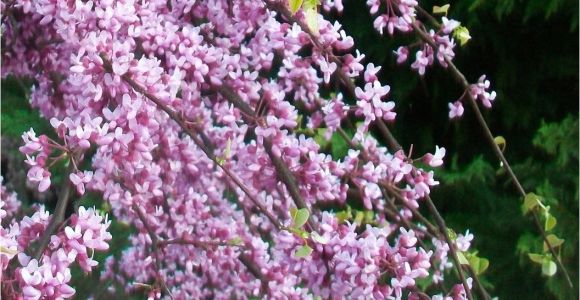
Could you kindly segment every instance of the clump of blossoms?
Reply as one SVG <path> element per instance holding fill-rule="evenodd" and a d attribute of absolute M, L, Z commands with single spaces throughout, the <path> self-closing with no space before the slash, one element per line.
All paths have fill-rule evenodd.
<path fill-rule="evenodd" d="M 401 149 L 384 147 L 368 132 L 372 125 L 382 126 L 395 120 L 395 102 L 389 100 L 390 87 L 378 80 L 379 66 L 366 62 L 338 21 L 332 24 L 321 15 L 300 9 L 291 14 L 285 1 L 114 1 L 106 0 L 32 3 L 26 0 L 18 0 L 1 6 L 16 22 L 4 22 L 3 76 L 27 76 L 34 80 L 30 101 L 50 122 L 59 139 L 37 136 L 32 129 L 23 135 L 22 153 L 27 156 L 28 180 L 42 192 L 51 187 L 51 169 L 61 160 L 69 165 L 65 181 L 81 196 L 87 189 L 101 194 L 116 219 L 135 228 L 121 259 L 108 258 L 102 280 L 120 284 L 108 287 L 108 293 L 145 293 L 151 298 L 191 299 L 196 298 L 374 298 L 417 299 L 424 296 L 416 280 L 428 278 L 442 280 L 450 249 L 440 232 L 416 221 L 414 216 L 437 183 L 433 171 L 422 167 L 421 160 L 431 168 L 442 166 L 446 149 L 437 147 L 435 152 L 416 159 Z M 92 258 L 93 251 L 106 250 L 111 237 L 107 230 L 110 222 L 92 209 L 81 208 L 52 234 L 49 230 L 50 214 L 41 208 L 33 215 L 2 230 L 3 237 L 16 243 L 17 260 L 8 275 L 12 292 L 28 299 L 71 297 L 75 291 L 70 285 L 70 265 L 76 261 L 86 273 L 98 264 Z M 436 58 L 442 66 L 453 57 L 454 40 L 449 36 L 453 22 L 429 34 L 438 46 L 422 44 L 413 67 L 421 74 Z M 375 20 L 377 30 L 411 32 L 415 19 L 416 1 L 386 1 L 386 11 Z M 351 148 L 345 157 L 331 157 L 320 144 L 340 134 Z M 31 242 L 47 232 L 52 236 L 38 259 L 26 254 Z M 443 291 L 432 296 L 465 299 L 467 281 L 443 296 Z M 363 207 L 367 217 L 341 216 L 350 202 Z M 342 1 L 324 1 L 323 9 L 342 11 Z M 296 209 L 309 215 L 297 227 Z M 487 83 L 472 92 L 487 98 Z M 372 14 L 377 13 L 381 2 L 368 1 Z M 410 49 L 402 47 L 398 52 L 402 63 Z M 456 240 L 458 251 L 467 251 L 466 242 Z M 342 126 L 352 121 L 351 138 Z M 90 170 L 80 170 L 83 161 L 90 161 Z M 6 266 L 15 257 L 6 255 Z M 321 209 L 332 205 L 333 211 Z"/>
<path fill-rule="evenodd" d="M 38 257 L 34 258 L 29 255 L 31 245 L 46 232 L 47 227 L 52 217 L 43 206 L 35 207 L 35 211 L 30 217 L 26 216 L 20 220 L 13 218 L 15 211 L 17 199 L 15 194 L 5 197 L 5 187 L 2 185 L 2 196 L 0 200 L 0 216 L 3 222 L 0 231 L 0 260 L 2 272 L 2 296 L 8 299 L 65 299 L 73 297 L 75 291 L 69 284 L 71 280 L 71 267 L 76 263 L 84 272 L 91 272 L 99 263 L 93 259 L 95 251 L 106 251 L 109 247 L 108 243 L 112 238 L 108 230 L 111 222 L 91 208 L 87 209 L 82 206 L 62 224 L 63 230 L 50 237 L 50 242 L 47 248 L 39 253 Z"/>

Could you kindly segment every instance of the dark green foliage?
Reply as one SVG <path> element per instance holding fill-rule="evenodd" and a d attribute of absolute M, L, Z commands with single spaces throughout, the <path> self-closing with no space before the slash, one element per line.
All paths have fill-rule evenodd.
<path fill-rule="evenodd" d="M 20 138 L 23 132 L 27 131 L 32 127 L 37 134 L 50 132 L 51 125 L 39 115 L 38 111 L 32 110 L 28 102 L 28 89 L 29 85 L 18 81 L 13 78 L 2 80 L 1 99 L 1 129 L 2 135 L 16 138 Z"/>

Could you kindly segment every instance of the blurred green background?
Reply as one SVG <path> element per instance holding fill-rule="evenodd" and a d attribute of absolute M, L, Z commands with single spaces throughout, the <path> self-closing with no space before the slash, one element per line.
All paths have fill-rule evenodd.
<path fill-rule="evenodd" d="M 540 266 L 531 262 L 526 253 L 541 253 L 542 243 L 532 221 L 521 213 L 521 200 L 509 179 L 501 169 L 468 105 L 463 118 L 458 121 L 449 122 L 447 103 L 455 101 L 463 92 L 449 73 L 438 66 L 430 68 L 422 78 L 410 69 L 409 64 L 397 65 L 392 51 L 398 47 L 414 41 L 414 36 L 381 37 L 372 28 L 372 20 L 363 1 L 346 0 L 344 14 L 330 16 L 340 20 L 348 33 L 354 37 L 357 46 L 367 57 L 366 62 L 384 66 L 380 72 L 381 82 L 391 85 L 391 98 L 396 102 L 398 115 L 393 132 L 405 149 L 412 145 L 415 153 L 434 152 L 434 144 L 447 148 L 446 164 L 435 174 L 442 184 L 433 191 L 433 199 L 451 228 L 460 233 L 468 229 L 475 234 L 474 246 L 481 256 L 490 259 L 490 266 L 481 278 L 491 294 L 502 299 L 573 299 L 578 297 L 578 101 L 578 2 L 574 0 L 470 0 L 451 2 L 449 17 L 461 21 L 469 30 L 473 39 L 464 47 L 457 46 L 455 62 L 470 82 L 475 82 L 481 74 L 486 74 L 498 96 L 492 109 L 483 111 L 494 134 L 503 136 L 507 141 L 506 155 L 527 191 L 542 195 L 558 222 L 553 232 L 566 241 L 558 251 L 575 284 L 573 291 L 568 289 L 559 273 L 549 278 L 542 276 Z M 8 78 L 2 82 L 2 174 L 24 202 L 36 201 L 38 197 L 25 188 L 23 181 L 15 178 L 22 175 L 21 157 L 16 153 L 20 135 L 33 126 L 37 132 L 50 132 L 46 122 L 28 107 L 25 93 L 20 83 Z M 118 255 L 126 244 L 128 229 L 119 224 L 113 228 L 116 239 L 110 253 Z M 91 279 L 78 281 L 78 297 L 97 287 L 97 273 Z M 84 205 L 100 205 L 97 195 L 89 195 L 82 200 Z M 428 10 L 434 5 L 443 5 L 447 2 L 421 1 L 421 5 Z M 53 201 L 49 193 L 44 199 L 49 207 Z"/>

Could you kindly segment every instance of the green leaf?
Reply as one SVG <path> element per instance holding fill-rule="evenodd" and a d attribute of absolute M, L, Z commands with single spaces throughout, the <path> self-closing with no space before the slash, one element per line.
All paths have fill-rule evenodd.
<path fill-rule="evenodd" d="M 547 214 L 546 216 L 545 225 L 545 231 L 549 231 L 554 228 L 557 222 L 556 218 L 554 218 L 551 214 Z"/>
<path fill-rule="evenodd" d="M 502 136 L 498 136 L 494 138 L 494 143 L 499 147 L 502 152 L 504 152 L 505 148 L 507 143 L 506 144 L 506 139 Z"/>
<path fill-rule="evenodd" d="M 233 238 L 228 241 L 228 244 L 234 246 L 241 245 L 243 242 L 242 238 L 238 236 L 237 236 Z"/>
<path fill-rule="evenodd" d="M 542 264 L 544 259 L 544 255 L 540 254 L 528 253 L 528 255 L 531 261 L 536 262 L 534 263 Z"/>
<path fill-rule="evenodd" d="M 445 14 L 447 16 L 448 11 L 450 7 L 450 4 L 446 4 L 442 6 L 433 6 L 433 11 L 432 9 L 433 14 Z"/>
<path fill-rule="evenodd" d="M 298 211 L 297 208 L 293 207 L 291 207 L 290 210 L 290 215 L 292 220 L 294 221 L 296 217 L 297 211 Z"/>
<path fill-rule="evenodd" d="M 474 255 L 469 257 L 469 263 L 474 270 L 477 276 L 483 273 L 489 266 L 489 260 L 485 258 L 481 258 Z"/>
<path fill-rule="evenodd" d="M 346 210 L 340 211 L 336 213 L 336 216 L 339 222 L 339 223 L 343 223 L 346 221 L 351 219 L 352 217 L 352 210 L 350 206 L 348 205 L 347 204 Z"/>
<path fill-rule="evenodd" d="M 355 216 L 354 223 L 357 223 L 355 224 L 359 225 L 363 224 L 363 221 L 365 217 L 365 213 L 362 211 L 358 211 L 357 209 Z"/>
<path fill-rule="evenodd" d="M 460 45 L 463 46 L 468 42 L 471 38 L 469 31 L 466 27 L 462 26 L 458 26 L 454 31 L 453 33 L 454 37 L 458 39 L 460 41 Z"/>
<path fill-rule="evenodd" d="M 302 6 L 303 0 L 289 0 L 288 2 L 290 10 L 293 13 L 291 14 L 295 14 L 300 8 Z"/>
<path fill-rule="evenodd" d="M 312 9 L 312 8 L 316 9 L 319 4 L 319 0 L 304 0 L 303 4 L 303 8 L 306 9 Z"/>
<path fill-rule="evenodd" d="M 542 273 L 547 276 L 552 276 L 556 273 L 557 269 L 557 265 L 550 259 L 544 259 L 543 263 L 542 264 Z"/>
<path fill-rule="evenodd" d="M 308 26 L 313 33 L 317 35 L 319 33 L 318 20 L 318 13 L 316 7 L 308 8 L 304 7 L 305 12 L 306 22 Z"/>
<path fill-rule="evenodd" d="M 457 235 L 453 229 L 449 228 L 447 229 L 447 233 L 449 237 L 452 241 L 455 241 L 457 239 Z"/>
<path fill-rule="evenodd" d="M 314 138 L 316 142 L 320 145 L 321 148 L 325 148 L 329 142 L 329 141 L 326 140 L 325 135 L 327 128 L 318 128 L 316 131 Z"/>
<path fill-rule="evenodd" d="M 468 261 L 463 253 L 464 252 L 459 252 L 457 253 L 458 259 L 460 264 L 464 265 L 468 265 L 470 264 L 469 261 Z"/>
<path fill-rule="evenodd" d="M 547 239 L 552 248 L 556 248 L 560 246 L 564 243 L 565 240 L 563 239 L 558 238 L 556 235 L 552 234 L 551 234 L 547 236 Z M 549 249 L 549 248 L 545 241 L 544 242 L 544 251 L 548 251 Z"/>
<path fill-rule="evenodd" d="M 312 240 L 320 244 L 326 245 L 329 241 L 328 238 L 324 237 L 317 233 L 318 232 L 313 231 L 310 236 Z"/>
<path fill-rule="evenodd" d="M 525 196 L 524 203 L 522 207 L 522 208 L 524 215 L 528 213 L 532 210 L 537 206 L 541 204 L 541 198 L 537 195 L 533 193 L 529 193 Z"/>
<path fill-rule="evenodd" d="M 308 209 L 304 208 L 297 210 L 293 216 L 294 228 L 300 228 L 307 222 L 310 215 Z"/>
<path fill-rule="evenodd" d="M 296 251 L 295 256 L 297 258 L 302 258 L 310 256 L 313 250 L 312 248 L 307 245 L 303 245 Z"/>
<path fill-rule="evenodd" d="M 365 214 L 364 218 L 364 222 L 367 224 L 369 224 L 373 222 L 374 220 L 374 211 L 370 210 L 367 210 L 363 213 Z"/>

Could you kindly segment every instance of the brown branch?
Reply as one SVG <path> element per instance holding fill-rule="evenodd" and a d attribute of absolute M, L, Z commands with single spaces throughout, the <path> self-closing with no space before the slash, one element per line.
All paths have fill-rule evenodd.
<path fill-rule="evenodd" d="M 385 183 L 380 183 L 380 186 L 384 188 L 388 191 L 398 199 L 400 203 L 412 212 L 414 217 L 415 217 L 427 227 L 428 231 L 430 231 L 433 235 L 438 236 L 440 231 L 425 217 L 415 208 L 411 206 L 403 196 L 391 186 Z"/>
<path fill-rule="evenodd" d="M 393 153 L 403 149 L 402 148 L 402 147 L 395 138 L 390 131 L 386 125 L 382 120 L 378 119 L 375 122 L 378 129 L 382 136 L 386 141 L 389 147 Z"/>
<path fill-rule="evenodd" d="M 185 245 L 191 245 L 200 248 L 207 248 L 210 246 L 235 246 L 219 241 L 206 241 L 206 242 L 191 240 L 182 238 L 163 240 L 158 237 L 146 219 L 145 215 L 135 203 L 132 207 L 143 224 L 152 241 L 152 251 L 154 254 L 156 260 L 156 264 L 158 279 L 166 291 L 171 295 L 170 291 L 161 277 L 160 271 L 160 261 L 158 257 L 157 250 L 162 247 L 172 244 Z M 259 270 L 245 254 L 241 253 L 238 258 L 254 276 L 261 281 L 263 286 L 267 282 Z"/>
<path fill-rule="evenodd" d="M 434 238 L 436 236 L 428 231 L 419 227 L 413 223 L 409 223 L 404 217 L 397 209 L 395 205 L 393 200 L 389 197 L 385 189 L 386 188 L 381 187 L 380 189 L 383 196 L 387 205 L 393 212 L 394 216 L 390 216 L 397 222 L 396 218 L 399 218 L 401 223 L 408 229 L 412 229 L 421 233 L 430 238 Z M 421 239 L 417 239 L 421 247 L 427 249 Z"/>
<path fill-rule="evenodd" d="M 169 245 L 191 245 L 199 248 L 210 249 L 215 247 L 224 246 L 237 246 L 226 242 L 220 241 L 201 241 L 193 240 L 185 238 L 174 238 L 176 239 L 159 240 L 157 244 L 160 248 Z"/>
<path fill-rule="evenodd" d="M 248 270 L 248 271 L 254 275 L 254 277 L 261 281 L 262 285 L 261 288 L 263 293 L 265 293 L 268 289 L 268 281 L 262 273 L 260 269 L 254 264 L 253 264 L 251 260 L 245 253 L 241 253 L 238 257 L 238 258 L 242 263 Z"/>
<path fill-rule="evenodd" d="M 281 158 L 275 155 L 272 151 L 273 146 L 271 140 L 266 137 L 263 142 L 266 152 L 270 158 L 277 172 L 276 173 L 278 179 L 282 181 L 286 186 L 288 192 L 296 204 L 297 208 L 302 209 L 306 209 L 311 214 L 310 210 L 304 200 L 300 194 L 300 191 L 294 177 L 290 171 Z M 317 230 L 312 219 L 313 218 L 308 218 L 308 223 L 312 230 Z"/>

